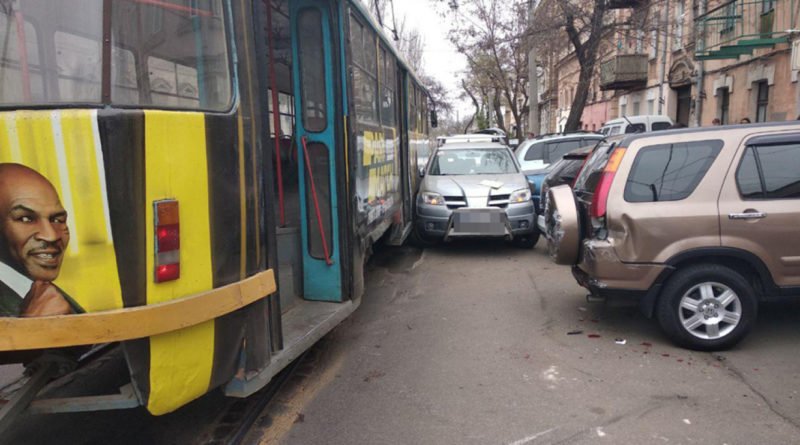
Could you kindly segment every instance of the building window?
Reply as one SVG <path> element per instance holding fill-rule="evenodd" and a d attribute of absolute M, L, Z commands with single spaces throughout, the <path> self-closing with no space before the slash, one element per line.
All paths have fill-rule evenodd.
<path fill-rule="evenodd" d="M 640 101 L 639 103 L 638 101 L 633 103 L 633 115 L 639 115 L 640 113 Z"/>
<path fill-rule="evenodd" d="M 737 2 L 732 2 L 725 6 L 725 19 L 724 24 L 721 30 L 720 29 L 720 34 L 726 34 L 734 31 L 736 25 L 737 9 Z"/>
<path fill-rule="evenodd" d="M 769 86 L 766 81 L 758 82 L 756 110 L 756 122 L 767 122 L 767 113 L 769 94 Z"/>
<path fill-rule="evenodd" d="M 627 115 L 627 106 L 628 105 L 624 104 L 620 106 L 620 114 L 623 116 Z"/>
<path fill-rule="evenodd" d="M 651 115 L 655 114 L 655 100 L 653 99 L 649 99 L 648 102 L 648 114 Z"/>
<path fill-rule="evenodd" d="M 730 94 L 728 88 L 722 88 L 718 90 L 719 103 L 720 107 L 719 112 L 719 118 L 722 125 L 725 125 L 729 123 L 729 110 Z"/>
<path fill-rule="evenodd" d="M 773 10 L 774 8 L 774 4 L 777 2 L 774 0 L 762 0 L 762 13 L 767 13 Z"/>

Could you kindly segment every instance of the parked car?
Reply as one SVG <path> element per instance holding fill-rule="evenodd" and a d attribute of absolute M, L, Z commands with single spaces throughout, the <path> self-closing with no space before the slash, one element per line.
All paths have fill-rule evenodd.
<path fill-rule="evenodd" d="M 485 142 L 446 144 L 436 149 L 424 172 L 417 197 L 415 229 L 418 237 L 424 240 L 448 240 L 459 237 L 500 237 L 512 240 L 523 247 L 533 247 L 538 239 L 538 232 L 535 226 L 535 215 L 529 186 L 509 148 L 499 143 Z"/>
<path fill-rule="evenodd" d="M 546 135 L 525 141 L 517 150 L 515 154 L 530 185 L 534 194 L 533 201 L 537 214 L 541 213 L 542 209 L 539 202 L 542 181 L 550 172 L 554 164 L 570 151 L 588 145 L 594 145 L 603 139 L 602 135 L 594 133 L 573 133 L 569 134 Z"/>
<path fill-rule="evenodd" d="M 673 121 L 669 117 L 661 115 L 637 115 L 633 116 L 625 116 L 607 121 L 601 128 L 599 132 L 606 136 L 611 136 L 619 134 L 642 133 L 669 129 L 673 125 Z"/>
<path fill-rule="evenodd" d="M 548 208 L 545 215 L 550 253 L 557 263 L 572 265 L 573 276 L 595 299 L 634 299 L 648 317 L 655 317 L 668 337 L 681 346 L 703 351 L 730 348 L 746 336 L 755 321 L 759 303 L 769 298 L 800 296 L 800 122 L 714 127 L 628 135 L 619 140 L 602 142 L 588 159 L 573 188 L 562 185 L 548 191 Z"/>
<path fill-rule="evenodd" d="M 596 145 L 591 145 L 574 150 L 568 153 L 560 160 L 554 164 L 547 175 L 542 181 L 541 189 L 539 193 L 540 198 L 537 215 L 537 226 L 542 234 L 546 234 L 547 230 L 545 223 L 544 212 L 547 207 L 547 194 L 550 188 L 560 185 L 572 185 L 588 157 L 592 152 Z"/>
<path fill-rule="evenodd" d="M 505 135 L 488 134 L 478 133 L 473 133 L 471 134 L 465 134 L 449 136 L 441 136 L 437 137 L 437 145 L 440 146 L 447 144 L 458 143 L 483 142 L 490 142 L 505 143 Z"/>

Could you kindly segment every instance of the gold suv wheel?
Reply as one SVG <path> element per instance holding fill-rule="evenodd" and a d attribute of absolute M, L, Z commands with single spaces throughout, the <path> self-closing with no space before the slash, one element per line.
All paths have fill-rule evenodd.
<path fill-rule="evenodd" d="M 659 299 L 657 314 L 660 325 L 666 334 L 676 343 L 687 348 L 699 350 L 720 350 L 732 347 L 746 335 L 756 318 L 757 310 L 757 302 L 755 293 L 748 281 L 740 272 L 719 264 L 709 263 L 683 266 L 670 277 Z"/>

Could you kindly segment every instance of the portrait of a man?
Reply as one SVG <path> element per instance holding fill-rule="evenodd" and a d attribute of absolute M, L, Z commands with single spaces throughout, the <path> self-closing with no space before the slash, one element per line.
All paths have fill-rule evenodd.
<path fill-rule="evenodd" d="M 42 175 L 29 167 L 12 163 L 0 163 L 0 316 L 14 316 L 27 317 L 61 315 L 83 312 L 79 305 L 53 283 L 59 274 L 70 237 L 67 222 L 68 216 L 53 185 Z"/>

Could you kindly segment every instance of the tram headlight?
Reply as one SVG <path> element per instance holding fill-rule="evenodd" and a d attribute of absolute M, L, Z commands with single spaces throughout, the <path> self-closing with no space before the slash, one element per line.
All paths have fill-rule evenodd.
<path fill-rule="evenodd" d="M 445 201 L 442 195 L 437 193 L 431 192 L 422 192 L 423 203 L 430 205 L 435 205 L 439 206 L 441 205 L 445 205 Z"/>
<path fill-rule="evenodd" d="M 515 191 L 510 195 L 509 199 L 510 203 L 523 203 L 531 200 L 531 193 L 530 189 L 521 189 L 516 191 Z"/>

